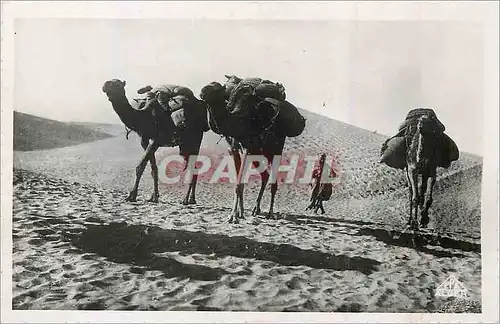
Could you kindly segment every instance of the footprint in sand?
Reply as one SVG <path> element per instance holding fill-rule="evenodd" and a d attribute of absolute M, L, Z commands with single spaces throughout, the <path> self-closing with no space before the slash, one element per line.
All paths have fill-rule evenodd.
<path fill-rule="evenodd" d="M 235 279 L 231 281 L 227 284 L 230 288 L 235 289 L 239 288 L 242 285 L 247 282 L 247 279 L 241 278 L 237 279 Z"/>
<path fill-rule="evenodd" d="M 298 290 L 302 289 L 302 285 L 301 281 L 303 281 L 302 279 L 296 276 L 293 276 L 291 279 L 285 282 L 285 285 L 289 288 L 293 290 Z"/>

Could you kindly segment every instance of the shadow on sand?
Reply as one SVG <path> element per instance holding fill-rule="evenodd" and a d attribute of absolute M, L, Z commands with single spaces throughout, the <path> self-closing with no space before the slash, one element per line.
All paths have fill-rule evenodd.
<path fill-rule="evenodd" d="M 465 257 L 465 255 L 441 250 L 430 249 L 425 245 L 436 246 L 443 248 L 460 250 L 466 252 L 472 252 L 481 253 L 481 244 L 460 240 L 449 237 L 438 236 L 434 234 L 420 233 L 414 235 L 410 233 L 405 233 L 393 230 L 390 231 L 382 228 L 374 228 L 374 226 L 382 226 L 383 224 L 354 220 L 349 220 L 320 216 L 297 215 L 293 214 L 285 214 L 284 219 L 300 225 L 308 224 L 308 220 L 317 224 L 328 223 L 335 225 L 339 225 L 356 231 L 349 235 L 360 236 L 370 236 L 389 245 L 405 247 L 414 249 L 418 251 L 433 255 L 439 257 Z"/>
<path fill-rule="evenodd" d="M 343 255 L 334 255 L 312 250 L 304 250 L 288 244 L 279 245 L 252 240 L 241 236 L 230 236 L 172 229 L 164 229 L 156 226 L 136 225 L 129 225 L 125 223 L 112 223 L 108 225 L 90 225 L 79 235 L 72 238 L 73 244 L 84 251 L 96 253 L 115 262 L 133 264 L 164 272 L 170 276 L 180 277 L 185 276 L 202 280 L 215 280 L 227 271 L 196 265 L 183 264 L 171 259 L 157 257 L 152 253 L 171 252 L 179 251 L 189 254 L 197 253 L 210 255 L 214 253 L 217 257 L 232 256 L 243 258 L 252 258 L 267 261 L 271 261 L 286 266 L 298 266 L 302 265 L 320 269 L 331 269 L 340 271 L 353 270 L 366 274 L 376 271 L 380 262 L 371 259 L 359 257 L 350 257 Z"/>
<path fill-rule="evenodd" d="M 371 236 L 387 244 L 395 246 L 409 247 L 422 252 L 434 255 L 438 257 L 465 257 L 465 255 L 453 253 L 446 251 L 429 249 L 424 245 L 437 246 L 444 248 L 460 250 L 466 252 L 472 252 L 481 253 L 481 244 L 458 240 L 452 238 L 439 236 L 431 234 L 419 233 L 414 235 L 411 233 L 395 231 L 388 231 L 384 229 L 363 228 L 353 235 L 362 236 Z M 415 241 L 416 246 L 412 245 Z"/>
<path fill-rule="evenodd" d="M 310 221 L 323 222 L 327 223 L 342 224 L 342 226 L 346 226 L 346 224 L 357 225 L 356 228 L 359 228 L 359 226 L 368 225 L 373 225 L 377 223 L 368 222 L 357 220 L 352 220 L 336 218 L 324 216 L 314 215 L 287 214 L 289 213 L 281 215 L 284 219 L 293 222 L 299 225 L 307 224 Z M 354 225 L 350 227 L 355 228 Z"/>

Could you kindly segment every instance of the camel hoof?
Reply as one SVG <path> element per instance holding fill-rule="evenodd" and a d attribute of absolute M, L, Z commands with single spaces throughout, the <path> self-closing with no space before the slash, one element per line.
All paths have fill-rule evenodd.
<path fill-rule="evenodd" d="M 192 199 L 190 199 L 188 203 L 189 204 L 193 204 L 191 205 L 196 204 L 196 200 Z"/>
<path fill-rule="evenodd" d="M 148 198 L 148 202 L 153 203 L 157 203 L 159 202 L 159 198 L 157 197 L 151 197 L 149 200 Z"/>
<path fill-rule="evenodd" d="M 260 208 L 256 206 L 256 208 L 255 206 L 252 212 L 252 216 L 256 216 L 261 214 L 261 212 Z"/>
<path fill-rule="evenodd" d="M 125 201 L 130 202 L 135 202 L 137 201 L 137 197 L 134 195 L 129 195 L 125 200 Z"/>
<path fill-rule="evenodd" d="M 278 219 L 276 215 L 272 212 L 269 212 L 266 217 L 266 219 L 278 220 L 276 219 Z"/>
<path fill-rule="evenodd" d="M 184 200 L 180 203 L 183 205 L 188 205 L 189 203 L 189 201 L 185 199 L 186 200 Z"/>

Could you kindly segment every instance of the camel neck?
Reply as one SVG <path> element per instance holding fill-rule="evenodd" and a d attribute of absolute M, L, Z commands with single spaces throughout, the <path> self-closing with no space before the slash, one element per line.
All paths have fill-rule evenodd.
<path fill-rule="evenodd" d="M 226 123 L 229 116 L 229 114 L 225 106 L 225 102 L 224 100 L 220 100 L 220 102 L 218 101 L 211 102 L 209 105 L 209 113 L 212 119 L 218 124 L 222 125 Z"/>
<path fill-rule="evenodd" d="M 113 108 L 119 117 L 122 122 L 129 128 L 135 130 L 135 125 L 137 121 L 137 117 L 138 111 L 133 108 L 130 104 L 127 98 L 125 97 L 112 98 L 108 99 L 111 101 Z"/>

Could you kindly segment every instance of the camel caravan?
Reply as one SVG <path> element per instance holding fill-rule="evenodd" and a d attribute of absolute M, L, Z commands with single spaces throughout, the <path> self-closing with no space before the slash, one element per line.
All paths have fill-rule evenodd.
<path fill-rule="evenodd" d="M 136 169 L 135 183 L 126 200 L 131 202 L 136 201 L 139 183 L 146 167 L 150 163 L 154 186 L 150 202 L 159 202 L 158 168 L 154 153 L 161 147 L 179 147 L 179 154 L 185 161 L 184 172 L 191 157 L 196 157 L 199 153 L 204 133 L 210 130 L 224 138 L 228 144 L 238 178 L 235 188 L 235 194 L 229 222 L 237 223 L 244 218 L 244 207 L 243 202 L 244 182 L 240 181 L 242 172 L 249 156 L 254 155 L 264 156 L 271 168 L 274 156 L 282 156 L 286 138 L 300 136 L 306 127 L 306 120 L 295 106 L 286 100 L 286 90 L 282 84 L 259 78 L 243 78 L 233 75 L 225 75 L 226 80 L 224 84 L 214 81 L 201 88 L 199 100 L 190 89 L 177 85 L 146 86 L 138 90 L 137 94 L 146 95 L 141 99 L 134 98 L 134 108 L 130 103 L 125 94 L 125 82 L 117 79 L 106 81 L 102 88 L 128 132 L 133 131 L 139 135 L 144 153 Z M 392 168 L 405 170 L 410 191 L 410 213 L 408 227 L 414 230 L 428 225 L 437 167 L 448 168 L 459 156 L 458 147 L 452 139 L 444 133 L 445 128 L 432 109 L 419 108 L 410 111 L 396 135 L 388 139 L 382 146 L 380 162 Z M 307 209 L 320 210 L 324 215 L 323 201 L 329 200 L 332 194 L 332 184 L 323 182 L 324 169 L 330 176 L 335 178 L 335 172 L 325 161 L 325 154 L 320 152 L 319 166 L 314 170 L 310 184 L 313 188 Z M 278 187 L 276 177 L 270 177 L 269 170 L 260 171 L 261 187 L 252 212 L 253 216 L 261 214 L 261 202 L 267 183 L 271 182 L 271 199 L 266 218 L 277 219 L 273 208 Z M 196 186 L 198 175 L 193 174 L 182 204 L 196 204 Z M 420 224 L 417 216 L 421 207 Z"/>

